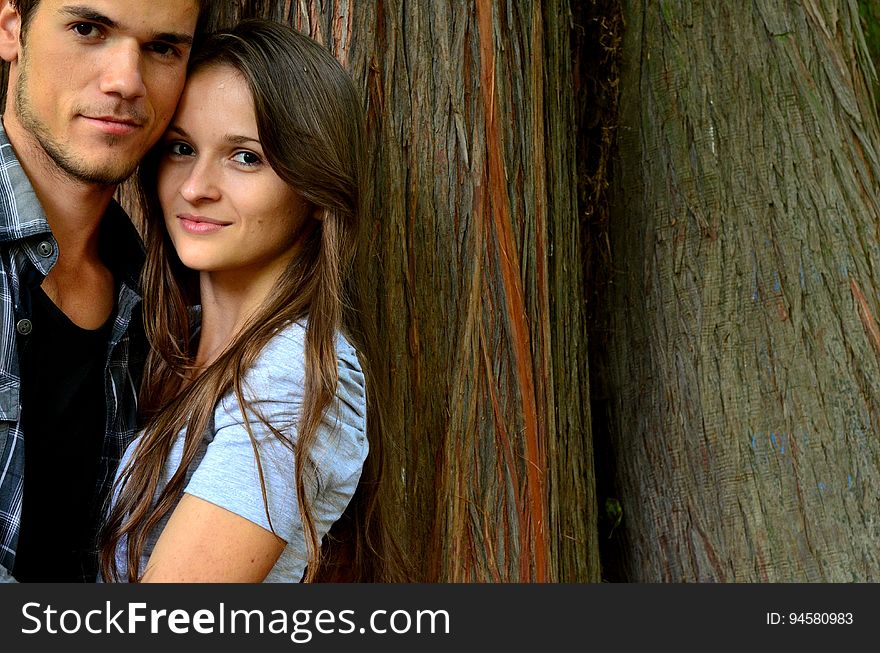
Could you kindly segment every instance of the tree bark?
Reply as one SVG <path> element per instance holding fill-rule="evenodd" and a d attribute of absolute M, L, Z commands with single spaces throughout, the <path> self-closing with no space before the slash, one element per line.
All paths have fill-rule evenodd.
<path fill-rule="evenodd" d="M 419 581 L 597 581 L 600 577 L 590 418 L 586 328 L 582 294 L 582 247 L 577 205 L 571 18 L 567 0 L 524 3 L 511 0 L 481 0 L 475 3 L 412 1 L 229 0 L 215 4 L 214 24 L 228 24 L 238 17 L 259 16 L 290 24 L 328 46 L 364 92 L 372 161 L 369 201 L 370 240 L 356 271 L 371 282 L 370 295 L 379 318 L 390 397 L 386 407 L 389 478 L 387 507 L 403 527 Z M 123 187 L 118 195 L 133 212 L 130 192 Z"/>
<path fill-rule="evenodd" d="M 858 0 L 861 22 L 863 28 L 866 45 L 875 69 L 873 77 L 873 92 L 876 103 L 878 89 L 876 71 L 880 63 L 880 6 L 873 0 Z"/>
<path fill-rule="evenodd" d="M 568 3 L 562 0 L 528 3 L 498 0 L 473 3 L 402 1 L 364 2 L 243 2 L 242 14 L 269 17 L 293 25 L 329 47 L 364 91 L 373 165 L 369 204 L 372 239 L 356 273 L 372 281 L 372 303 L 379 313 L 392 399 L 386 407 L 394 484 L 392 493 L 421 580 L 464 581 L 595 581 L 599 579 L 595 488 L 592 465 L 586 326 L 583 313 L 581 247 L 577 205 L 571 27 Z"/>
<path fill-rule="evenodd" d="M 760 0 L 738 3 L 627 0 L 619 139 L 610 237 L 614 274 L 607 299 L 608 355 L 603 377 L 613 404 L 611 429 L 617 462 L 617 490 L 624 509 L 623 553 L 628 579 L 640 581 L 875 581 L 880 579 L 880 527 L 877 520 L 880 471 L 880 329 L 877 322 L 880 265 L 878 193 L 878 122 L 870 92 L 869 57 L 860 29 L 857 2 L 844 0 Z"/>

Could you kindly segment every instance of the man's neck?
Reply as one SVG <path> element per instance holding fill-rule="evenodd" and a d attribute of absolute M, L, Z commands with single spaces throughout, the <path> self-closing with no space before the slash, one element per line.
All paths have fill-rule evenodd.
<path fill-rule="evenodd" d="M 24 129 L 11 112 L 3 117 L 4 129 L 43 209 L 58 247 L 58 259 L 40 286 L 54 304 L 81 328 L 94 329 L 105 323 L 113 309 L 114 286 L 112 273 L 101 260 L 99 252 L 99 230 L 102 219 L 115 190 L 115 185 L 99 185 L 78 180 L 61 170 L 43 149 L 31 133 Z"/>
<path fill-rule="evenodd" d="M 97 256 L 97 238 L 99 225 L 116 189 L 115 185 L 96 184 L 74 178 L 62 170 L 47 154 L 33 135 L 24 129 L 13 113 L 8 113 L 2 117 L 4 128 L 18 160 L 25 172 L 45 213 L 60 250 L 66 254 L 68 259 Z"/>

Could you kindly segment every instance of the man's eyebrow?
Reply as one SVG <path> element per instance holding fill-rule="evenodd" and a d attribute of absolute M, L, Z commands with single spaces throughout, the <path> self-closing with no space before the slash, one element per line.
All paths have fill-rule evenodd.
<path fill-rule="evenodd" d="M 105 25 L 112 28 L 117 27 L 117 23 L 108 17 L 87 6 L 73 5 L 75 6 L 65 6 L 58 11 L 60 13 L 74 19 L 81 19 Z"/>
<path fill-rule="evenodd" d="M 192 46 L 193 42 L 193 36 L 187 33 L 172 33 L 164 32 L 160 33 L 154 34 L 151 40 L 176 45 Z"/>
<path fill-rule="evenodd" d="M 74 5 L 61 8 L 59 13 L 72 19 L 78 19 L 103 25 L 109 28 L 116 28 L 120 25 L 115 21 L 92 8 L 84 5 Z M 193 42 L 193 37 L 191 34 L 182 32 L 159 32 L 151 35 L 150 40 L 163 42 L 174 45 L 192 46 Z"/>

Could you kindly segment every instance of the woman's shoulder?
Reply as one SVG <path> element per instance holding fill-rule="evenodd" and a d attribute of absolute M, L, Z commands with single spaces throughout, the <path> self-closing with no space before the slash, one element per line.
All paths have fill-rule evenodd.
<path fill-rule="evenodd" d="M 276 333 L 266 344 L 260 352 L 251 368 L 246 375 L 248 382 L 274 382 L 281 378 L 292 378 L 296 381 L 301 381 L 305 370 L 305 328 L 294 322 Z"/>
<path fill-rule="evenodd" d="M 305 368 L 305 347 L 306 329 L 300 322 L 294 322 L 277 332 L 267 343 L 256 359 L 252 369 L 257 378 L 275 377 L 279 374 L 288 377 L 292 375 L 303 377 Z M 350 384 L 364 387 L 364 376 L 356 349 L 342 332 L 337 332 L 335 346 L 340 383 Z"/>
<path fill-rule="evenodd" d="M 276 402 L 288 406 L 292 416 L 297 413 L 305 388 L 305 327 L 298 323 L 292 323 L 276 333 L 263 348 L 243 378 L 243 388 L 246 397 L 250 402 L 262 405 Z M 366 387 L 364 375 L 356 350 L 345 336 L 339 332 L 336 338 L 335 346 L 338 377 L 336 400 L 328 409 L 331 422 L 339 420 L 346 426 L 365 433 L 366 429 Z M 220 412 L 228 413 L 230 418 L 241 413 L 233 393 L 229 393 L 218 407 Z"/>
<path fill-rule="evenodd" d="M 328 407 L 310 454 L 326 485 L 336 488 L 357 478 L 368 451 L 365 379 L 355 349 L 341 333 L 336 340 L 338 380 L 335 400 Z M 243 392 L 250 406 L 280 432 L 294 440 L 304 396 L 305 328 L 299 324 L 292 324 L 273 335 L 243 379 Z M 250 436 L 243 427 L 243 415 L 233 391 L 223 397 L 215 412 L 212 448 L 219 443 L 238 442 L 245 458 L 252 457 Z M 253 437 L 259 443 L 264 460 L 274 461 L 283 469 L 289 469 L 293 453 L 290 447 L 279 439 L 258 420 L 250 420 Z"/>

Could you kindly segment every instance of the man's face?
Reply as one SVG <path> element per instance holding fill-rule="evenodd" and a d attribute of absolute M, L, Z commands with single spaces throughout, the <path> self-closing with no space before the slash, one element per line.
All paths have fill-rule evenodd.
<path fill-rule="evenodd" d="M 185 81 L 186 67 L 199 11 L 198 0 L 41 0 L 32 15 L 10 72 L 13 87 L 5 123 L 9 133 L 17 132 L 43 156 L 40 150 L 67 176 L 88 183 L 115 184 L 125 179 L 164 130 L 174 111 Z"/>

